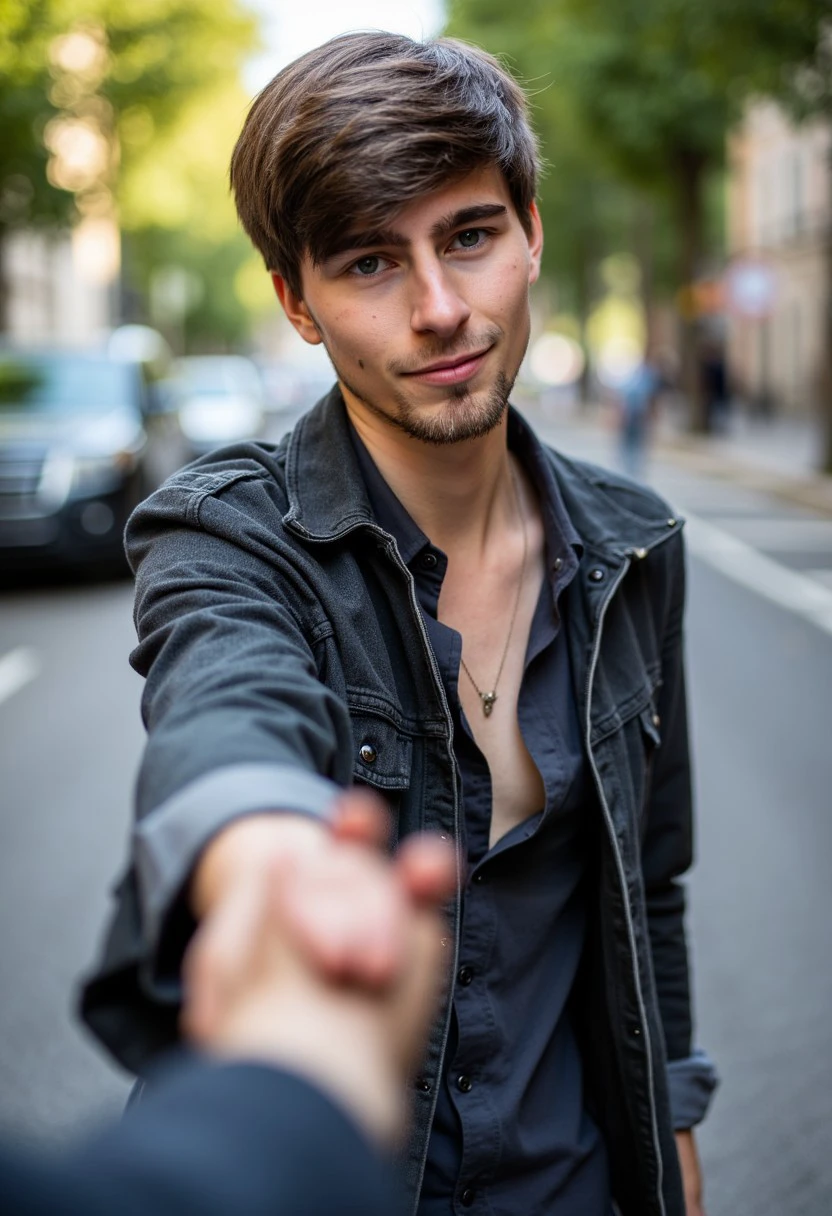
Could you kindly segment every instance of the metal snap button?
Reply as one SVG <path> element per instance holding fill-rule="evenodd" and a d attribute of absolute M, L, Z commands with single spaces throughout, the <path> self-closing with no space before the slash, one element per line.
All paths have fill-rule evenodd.
<path fill-rule="evenodd" d="M 415 1087 L 417 1091 L 425 1093 L 431 1093 L 431 1085 L 429 1081 L 423 1078 L 420 1078 L 415 1081 Z"/>
<path fill-rule="evenodd" d="M 557 557 L 553 563 L 553 571 L 558 572 L 563 568 L 563 560 L 561 557 Z"/>
<path fill-rule="evenodd" d="M 359 756 L 363 763 L 370 765 L 376 762 L 378 755 L 376 748 L 368 742 L 364 742 L 359 749 Z"/>
<path fill-rule="evenodd" d="M 438 563 L 438 559 L 435 553 L 431 551 L 427 551 L 420 557 L 420 562 L 423 568 L 427 570 L 431 570 L 435 569 Z"/>
<path fill-rule="evenodd" d="M 599 583 L 605 578 L 605 572 L 603 569 L 596 567 L 589 572 L 589 579 L 594 582 Z"/>
<path fill-rule="evenodd" d="M 473 1083 L 470 1077 L 466 1074 L 462 1074 L 457 1079 L 457 1086 L 460 1091 L 464 1093 L 470 1092 L 473 1086 Z"/>
<path fill-rule="evenodd" d="M 677 522 L 676 518 L 671 517 L 667 521 L 667 527 L 672 528 L 676 526 Z"/>
<path fill-rule="evenodd" d="M 469 986 L 473 980 L 474 974 L 473 968 L 469 966 L 462 966 L 458 972 L 457 978 L 460 985 L 463 986 Z"/>
<path fill-rule="evenodd" d="M 475 1194 L 474 1190 L 470 1188 L 466 1188 L 462 1193 L 460 1197 L 460 1201 L 463 1207 L 469 1207 L 473 1206 L 475 1199 Z"/>

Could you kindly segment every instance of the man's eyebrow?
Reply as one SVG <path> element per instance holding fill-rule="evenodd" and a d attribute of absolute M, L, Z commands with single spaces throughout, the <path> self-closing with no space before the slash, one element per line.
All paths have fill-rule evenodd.
<path fill-rule="evenodd" d="M 410 242 L 404 235 L 392 229 L 375 229 L 362 232 L 350 232 L 328 246 L 321 261 L 328 261 L 344 253 L 375 247 L 396 247 L 400 248 L 408 246 Z"/>
<path fill-rule="evenodd" d="M 410 246 L 410 239 L 393 229 L 381 228 L 358 232 L 347 233 L 339 240 L 327 248 L 321 261 L 327 261 L 348 252 L 371 248 L 404 248 Z M 508 208 L 503 204 L 481 204 L 460 209 L 441 218 L 431 227 L 430 236 L 435 239 L 445 236 L 456 228 L 505 215 Z"/>
<path fill-rule="evenodd" d="M 480 204 L 461 209 L 446 215 L 436 222 L 431 229 L 431 237 L 438 238 L 447 235 L 456 228 L 460 228 L 477 222 L 502 216 L 507 213 L 507 207 L 503 204 Z"/>

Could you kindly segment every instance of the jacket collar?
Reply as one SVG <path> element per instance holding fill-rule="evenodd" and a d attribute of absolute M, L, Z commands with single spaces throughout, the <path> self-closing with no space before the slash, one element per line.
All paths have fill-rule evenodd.
<path fill-rule="evenodd" d="M 376 523 L 349 433 L 349 422 L 338 385 L 299 421 L 287 441 L 286 482 L 289 507 L 283 521 L 288 528 L 310 541 L 334 541 L 356 528 Z M 585 548 L 615 564 L 632 555 L 639 557 L 664 540 L 680 525 L 665 503 L 652 492 L 600 468 L 573 461 L 541 444 L 540 448 L 551 463 L 569 517 Z"/>

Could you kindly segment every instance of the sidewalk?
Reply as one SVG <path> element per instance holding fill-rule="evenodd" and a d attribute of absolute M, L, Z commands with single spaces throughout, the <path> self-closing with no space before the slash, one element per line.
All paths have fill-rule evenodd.
<path fill-rule="evenodd" d="M 813 420 L 777 417 L 761 418 L 737 411 L 731 417 L 726 433 L 712 436 L 696 436 L 685 431 L 683 415 L 671 409 L 664 412 L 657 427 L 654 450 L 656 454 L 685 468 L 730 480 L 746 487 L 764 491 L 791 502 L 832 515 L 832 477 L 818 472 L 816 467 L 823 445 L 821 429 Z"/>
<path fill-rule="evenodd" d="M 693 435 L 687 431 L 685 410 L 670 400 L 662 403 L 652 447 L 652 455 L 691 471 L 728 480 L 748 488 L 762 491 L 796 504 L 832 516 L 832 476 L 819 473 L 816 467 L 822 448 L 821 428 L 811 420 L 779 417 L 759 418 L 739 409 L 733 410 L 726 433 L 712 436 Z M 612 423 L 611 407 L 596 402 L 585 406 L 562 402 L 542 414 L 561 425 L 610 435 Z"/>

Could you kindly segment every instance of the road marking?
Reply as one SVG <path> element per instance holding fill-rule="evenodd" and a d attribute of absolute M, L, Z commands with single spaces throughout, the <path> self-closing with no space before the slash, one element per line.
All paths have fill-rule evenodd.
<path fill-rule="evenodd" d="M 832 590 L 807 576 L 789 569 L 736 537 L 697 516 L 687 515 L 686 532 L 689 550 L 697 557 L 730 578 L 774 603 L 801 616 L 828 633 L 832 634 Z"/>
<path fill-rule="evenodd" d="M 30 682 L 36 678 L 40 671 L 41 664 L 37 654 L 32 648 L 23 646 L 10 651 L 0 658 L 0 703 L 8 699 Z"/>

